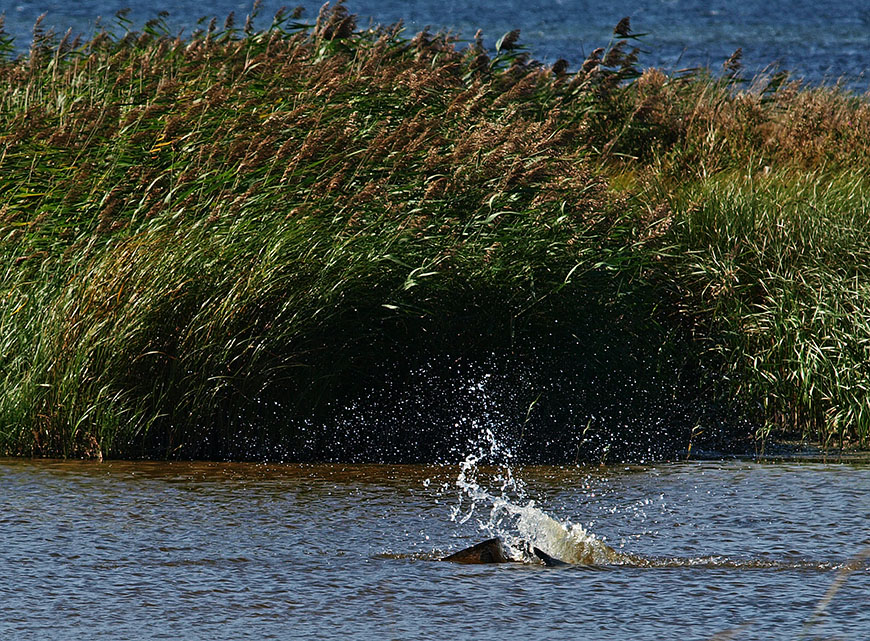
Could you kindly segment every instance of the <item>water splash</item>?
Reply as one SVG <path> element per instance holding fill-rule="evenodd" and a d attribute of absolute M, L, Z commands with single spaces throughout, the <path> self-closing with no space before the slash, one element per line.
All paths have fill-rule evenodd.
<path fill-rule="evenodd" d="M 511 557 L 516 561 L 538 562 L 531 550 L 536 547 L 554 558 L 573 564 L 602 564 L 631 562 L 631 558 L 616 551 L 582 526 L 554 518 L 536 506 L 534 500 L 527 499 L 525 482 L 515 474 L 511 465 L 513 453 L 509 447 L 498 440 L 491 429 L 485 429 L 479 442 L 461 464 L 455 484 L 459 491 L 458 500 L 451 512 L 451 520 L 463 525 L 477 515 L 478 528 L 489 538 L 498 536 L 504 542 Z M 490 479 L 486 479 L 483 467 L 495 466 L 495 470 Z"/>

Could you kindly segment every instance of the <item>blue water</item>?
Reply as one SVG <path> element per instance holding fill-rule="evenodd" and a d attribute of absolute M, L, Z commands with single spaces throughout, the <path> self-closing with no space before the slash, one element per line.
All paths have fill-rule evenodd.
<path fill-rule="evenodd" d="M 647 33 L 641 64 L 672 69 L 701 66 L 718 69 L 737 47 L 743 47 L 747 76 L 774 64 L 811 83 L 832 83 L 839 80 L 853 90 L 863 92 L 870 88 L 866 73 L 870 66 L 870 1 L 819 2 L 815 0 L 743 0 L 738 2 L 691 0 L 613 0 L 606 2 L 579 0 L 350 0 L 348 7 L 361 18 L 360 22 L 392 23 L 402 18 L 411 32 L 425 28 L 450 30 L 468 39 L 481 28 L 490 47 L 502 33 L 515 28 L 522 29 L 522 40 L 539 60 L 551 62 L 562 56 L 576 67 L 592 49 L 607 44 L 613 27 L 623 16 L 630 16 L 635 31 Z M 136 4 L 126 0 L 1 0 L 0 10 L 6 14 L 6 29 L 22 50 L 29 44 L 31 27 L 40 14 L 47 13 L 44 24 L 62 32 L 69 28 L 78 33 L 91 34 L 96 17 L 103 16 L 105 24 L 111 24 L 116 11 L 131 5 L 130 17 L 137 26 L 164 10 L 169 12 L 172 27 L 190 32 L 203 15 L 224 17 L 233 10 L 241 23 L 253 4 L 247 0 L 213 0 L 206 4 L 199 0 L 163 1 Z M 266 0 L 262 3 L 261 27 L 282 4 L 303 6 L 310 21 L 315 18 L 321 0 L 290 1 Z"/>
<path fill-rule="evenodd" d="M 463 524 L 449 518 L 457 500 L 457 466 L 315 466 L 202 463 L 35 461 L 0 459 L 0 639 L 13 641 L 276 640 L 474 640 L 721 641 L 867 640 L 870 636 L 870 564 L 853 558 L 868 546 L 870 466 L 834 464 L 762 464 L 734 461 L 585 469 L 543 467 L 512 470 L 525 485 L 521 505 L 531 500 L 554 519 L 582 524 L 620 550 L 654 562 L 547 568 L 540 564 L 457 566 L 436 559 L 487 537 L 473 518 Z M 502 481 L 481 470 L 476 479 L 496 492 Z M 481 499 L 474 515 L 485 521 L 492 505 Z"/>

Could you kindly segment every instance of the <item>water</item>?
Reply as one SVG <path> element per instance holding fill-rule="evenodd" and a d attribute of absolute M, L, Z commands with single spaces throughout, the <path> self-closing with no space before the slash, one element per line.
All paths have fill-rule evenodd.
<path fill-rule="evenodd" d="M 650 466 L 578 468 L 483 466 L 508 460 L 493 441 L 483 439 L 461 466 L 312 466 L 243 464 L 0 460 L 0 639 L 103 639 L 614 639 L 739 639 L 865 639 L 870 637 L 870 567 L 865 559 L 849 574 L 844 565 L 868 544 L 870 466 L 814 463 L 693 462 Z M 549 568 L 531 562 L 484 566 L 453 565 L 436 559 L 492 535 L 532 538 L 551 553 L 566 554 L 571 545 L 601 550 L 610 545 L 617 557 L 598 565 Z M 823 609 L 821 600 L 838 579 L 843 582 Z M 816 609 L 823 610 L 811 627 L 804 629 Z"/>
<path fill-rule="evenodd" d="M 736 3 L 723 0 L 613 0 L 605 3 L 588 0 L 403 0 L 350 0 L 348 7 L 361 17 L 361 22 L 391 23 L 403 18 L 411 32 L 429 25 L 434 29 L 449 29 L 469 40 L 480 27 L 490 47 L 506 31 L 520 27 L 523 39 L 537 58 L 551 63 L 562 56 L 576 68 L 591 50 L 608 42 L 613 27 L 624 16 L 631 16 L 635 32 L 647 32 L 641 64 L 669 69 L 699 66 L 720 67 L 736 48 L 743 47 L 748 76 L 774 63 L 813 83 L 840 81 L 861 93 L 869 88 L 865 73 L 870 69 L 870 5 L 863 0 L 820 2 L 813 0 L 744 0 Z M 169 11 L 172 28 L 192 30 L 202 15 L 224 17 L 233 10 L 241 22 L 253 4 L 246 0 L 214 0 L 206 5 L 198 0 L 155 0 L 144 4 L 121 0 L 1 0 L 0 11 L 6 12 L 7 30 L 23 49 L 29 43 L 32 24 L 40 14 L 47 13 L 45 24 L 62 33 L 70 26 L 75 32 L 92 33 L 95 18 L 102 15 L 110 25 L 117 10 L 131 6 L 130 18 L 139 26 L 162 10 Z M 284 4 L 304 6 L 308 18 L 313 20 L 322 1 L 318 0 L 285 3 L 281 0 L 263 1 L 261 26 Z"/>

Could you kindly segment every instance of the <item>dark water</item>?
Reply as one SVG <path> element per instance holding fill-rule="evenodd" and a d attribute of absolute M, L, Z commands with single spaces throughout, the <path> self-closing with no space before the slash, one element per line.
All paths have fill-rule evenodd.
<path fill-rule="evenodd" d="M 433 29 L 450 29 L 467 39 L 480 27 L 491 45 L 506 31 L 520 27 L 523 40 L 538 59 L 551 62 L 562 56 L 576 67 L 592 49 L 607 44 L 614 25 L 624 16 L 632 16 L 634 31 L 649 33 L 644 41 L 647 52 L 641 59 L 642 64 L 670 69 L 693 66 L 719 67 L 738 46 L 744 49 L 748 75 L 774 63 L 812 82 L 833 82 L 841 78 L 852 89 L 863 92 L 869 87 L 865 74 L 870 67 L 870 4 L 864 0 L 821 2 L 814 0 L 613 0 L 606 2 L 580 0 L 349 0 L 348 7 L 365 22 L 391 23 L 403 18 L 412 32 L 430 24 Z M 26 49 L 32 24 L 41 13 L 48 13 L 45 23 L 61 32 L 71 27 L 78 32 L 91 33 L 96 16 L 103 16 L 109 25 L 118 9 L 132 7 L 131 18 L 138 26 L 165 9 L 174 28 L 186 27 L 188 34 L 203 15 L 224 17 L 233 10 L 240 19 L 249 12 L 253 2 L 238 0 L 187 0 L 138 3 L 126 0 L 2 0 L 0 9 L 6 13 L 7 31 L 16 36 L 19 46 Z M 284 4 L 304 6 L 309 19 L 315 18 L 321 0 L 296 2 L 265 0 L 262 4 L 263 21 Z"/>
<path fill-rule="evenodd" d="M 464 525 L 450 517 L 458 502 L 457 467 L 291 466 L 203 463 L 97 463 L 1 460 L 0 471 L 0 639 L 457 639 L 710 639 L 727 630 L 733 639 L 870 639 L 870 567 L 865 560 L 849 575 L 843 564 L 869 544 L 870 467 L 820 464 L 693 463 L 587 469 L 535 468 L 513 471 L 514 477 L 478 469 L 472 477 L 481 488 L 509 487 L 506 497 L 527 506 L 529 499 L 556 521 L 579 523 L 620 551 L 638 556 L 649 563 L 549 569 L 540 565 L 460 566 L 434 559 L 484 537 L 475 521 L 489 518 L 488 500 L 477 500 L 473 516 Z M 803 628 L 838 577 L 844 581 L 811 627 Z M 466 494 L 458 512 L 460 517 L 472 506 Z M 505 520 L 500 533 L 508 535 L 513 523 Z"/>

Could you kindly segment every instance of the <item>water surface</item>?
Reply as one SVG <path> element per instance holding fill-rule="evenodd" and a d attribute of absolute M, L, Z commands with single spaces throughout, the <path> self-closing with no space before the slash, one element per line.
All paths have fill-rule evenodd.
<path fill-rule="evenodd" d="M 523 41 L 538 59 L 551 62 L 563 56 L 576 68 L 592 49 L 606 45 L 617 22 L 626 15 L 632 17 L 635 32 L 647 33 L 641 64 L 672 69 L 701 66 L 717 69 L 739 47 L 743 47 L 748 76 L 773 63 L 811 82 L 832 82 L 842 79 L 850 88 L 862 92 L 868 89 L 866 73 L 870 66 L 870 6 L 862 0 L 819 2 L 808 0 L 743 0 L 735 3 L 722 0 L 612 0 L 606 3 L 582 0 L 349 0 L 348 7 L 361 17 L 361 22 L 392 23 L 403 19 L 412 33 L 428 25 L 435 29 L 448 29 L 468 40 L 481 28 L 490 47 L 506 31 L 520 27 Z M 137 26 L 167 10 L 172 29 L 194 30 L 198 19 L 206 15 L 222 18 L 234 11 L 242 24 L 253 3 L 243 0 L 213 0 L 206 5 L 197 0 L 157 0 L 141 4 L 126 0 L 14 0 L 0 3 L 7 19 L 7 31 L 17 39 L 20 48 L 27 48 L 33 23 L 40 14 L 47 13 L 45 24 L 62 33 L 68 28 L 87 34 L 92 33 L 94 20 L 100 15 L 109 26 L 118 10 L 131 7 L 130 17 Z M 280 6 L 304 6 L 308 20 L 313 20 L 322 2 L 318 0 L 295 1 L 263 0 L 261 26 L 265 25 Z"/>
<path fill-rule="evenodd" d="M 805 638 L 870 638 L 870 569 L 865 561 L 848 576 L 843 568 L 868 542 L 870 467 L 864 465 L 713 462 L 585 469 L 541 467 L 512 470 L 471 466 L 467 478 L 486 498 L 475 499 L 457 489 L 458 466 L 313 466 L 204 463 L 0 461 L 0 639 L 451 639 L 709 639 L 721 631 L 735 632 L 735 639 L 796 639 L 838 576 L 846 579 Z M 492 507 L 497 500 L 524 511 L 531 508 L 566 526 L 571 524 L 644 562 L 549 568 L 528 562 L 485 567 L 453 565 L 436 559 L 493 534 Z M 517 520 L 501 512 L 495 534 L 516 534 Z"/>

